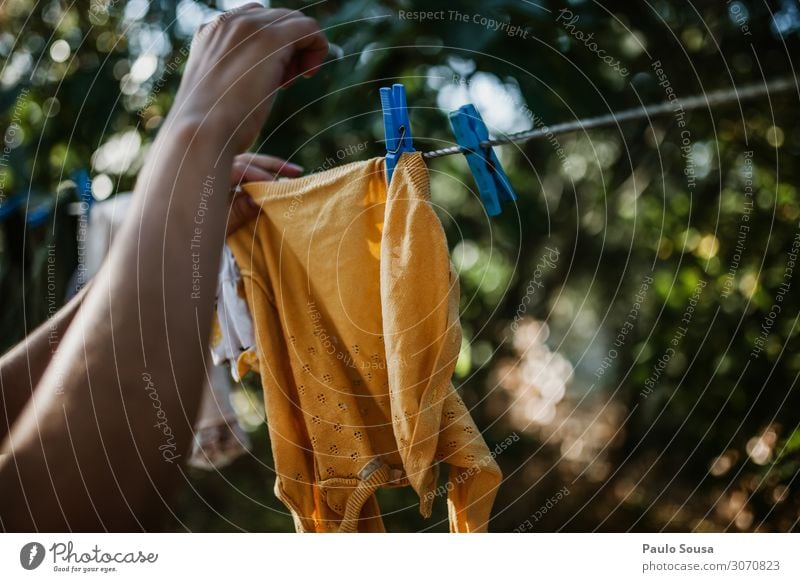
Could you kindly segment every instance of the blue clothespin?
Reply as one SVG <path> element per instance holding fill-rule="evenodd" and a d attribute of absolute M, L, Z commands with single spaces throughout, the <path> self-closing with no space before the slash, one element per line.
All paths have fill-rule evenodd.
<path fill-rule="evenodd" d="M 463 149 L 471 171 L 476 182 L 481 199 L 487 212 L 491 216 L 498 216 L 502 210 L 501 203 L 516 201 L 516 197 L 509 181 L 499 162 L 498 158 L 491 147 L 481 147 L 481 142 L 489 140 L 489 133 L 479 113 L 473 104 L 467 104 L 449 114 L 450 122 L 458 145 Z"/>
<path fill-rule="evenodd" d="M 3 222 L 12 216 L 18 209 L 26 199 L 25 195 L 21 193 L 9 197 L 4 203 L 0 203 L 0 222 Z"/>
<path fill-rule="evenodd" d="M 51 205 L 48 203 L 41 203 L 29 209 L 26 215 L 26 223 L 29 228 L 37 228 L 47 223 L 50 217 L 52 209 Z"/>
<path fill-rule="evenodd" d="M 89 172 L 85 169 L 81 168 L 73 173 L 73 180 L 76 185 L 77 194 L 80 201 L 84 203 L 87 215 L 95 200 L 91 192 L 91 178 Z"/>
<path fill-rule="evenodd" d="M 414 152 L 409 119 L 406 103 L 406 97 L 404 85 L 395 83 L 391 88 L 386 87 L 380 88 L 380 96 L 383 115 L 387 152 L 385 160 L 387 179 L 387 183 L 390 183 L 393 172 L 403 152 Z"/>

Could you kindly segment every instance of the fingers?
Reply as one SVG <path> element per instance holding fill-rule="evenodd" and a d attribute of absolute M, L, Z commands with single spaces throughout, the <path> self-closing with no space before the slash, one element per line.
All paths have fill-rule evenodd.
<path fill-rule="evenodd" d="M 221 15 L 198 31 L 193 41 L 192 49 L 173 110 L 193 121 L 198 120 L 217 128 L 220 134 L 232 136 L 227 142 L 234 153 L 245 151 L 252 143 L 271 110 L 276 90 L 300 76 L 311 76 L 319 69 L 327 54 L 328 43 L 315 21 L 298 11 L 286 9 L 267 9 L 254 2 Z M 263 166 L 257 157 L 235 168 L 237 179 L 264 180 L 276 176 L 296 176 L 299 172 L 284 164 Z"/>
<path fill-rule="evenodd" d="M 235 195 L 233 199 L 228 219 L 226 233 L 230 235 L 258 215 L 260 208 L 252 199 L 248 194 L 242 192 Z"/>
<path fill-rule="evenodd" d="M 250 2 L 244 5 L 242 5 L 229 11 L 229 12 L 233 12 L 242 11 L 253 9 L 262 9 L 265 7 L 261 3 L 253 1 L 255 2 Z"/>
<path fill-rule="evenodd" d="M 328 53 L 328 41 L 315 20 L 300 14 L 285 22 L 284 26 L 287 30 L 287 43 L 291 44 L 294 52 L 283 78 L 284 85 L 289 85 L 300 75 L 309 78 L 316 74 Z"/>
<path fill-rule="evenodd" d="M 313 76 L 318 71 L 320 66 L 328 53 L 328 41 L 315 20 L 304 16 L 302 22 L 298 23 L 298 32 L 303 34 L 295 40 L 297 66 L 301 74 L 307 77 Z"/>
<path fill-rule="evenodd" d="M 258 181 L 274 181 L 275 177 L 274 174 L 246 164 L 233 164 L 231 176 L 231 183 L 232 187 L 235 187 L 242 183 Z"/>
<path fill-rule="evenodd" d="M 233 161 L 252 165 L 280 176 L 291 177 L 296 177 L 302 174 L 303 170 L 301 166 L 286 161 L 278 157 L 256 153 L 244 153 L 236 156 Z"/>
<path fill-rule="evenodd" d="M 287 84 L 299 74 L 309 78 L 317 72 L 328 52 L 328 42 L 316 21 L 299 11 L 281 8 L 267 9 L 253 2 L 221 15 L 218 20 L 222 21 L 229 20 L 232 27 L 240 28 L 250 35 L 260 32 L 268 34 L 271 39 L 278 36 L 282 45 L 291 49 L 293 53 L 283 76 L 283 83 Z"/>
<path fill-rule="evenodd" d="M 277 176 L 293 178 L 302 175 L 303 168 L 277 157 L 254 153 L 244 153 L 236 156 L 233 163 L 231 177 L 231 185 L 235 186 L 245 182 L 262 181 L 274 181 Z"/>
<path fill-rule="evenodd" d="M 284 78 L 284 83 L 288 83 L 299 75 L 310 77 L 316 73 L 328 53 L 328 41 L 315 20 L 296 10 L 282 9 L 266 9 L 262 11 L 249 11 L 241 17 L 259 21 L 261 26 L 268 27 L 271 32 L 279 32 L 285 45 L 291 45 L 294 53 L 285 73 Z"/>

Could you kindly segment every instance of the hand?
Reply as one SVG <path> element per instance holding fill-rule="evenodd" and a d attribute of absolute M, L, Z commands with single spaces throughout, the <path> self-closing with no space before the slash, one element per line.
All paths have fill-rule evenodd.
<path fill-rule="evenodd" d="M 257 4 L 248 4 L 235 10 L 227 12 L 200 28 L 193 41 L 190 55 L 170 116 L 173 122 L 184 122 L 200 130 L 209 130 L 223 138 L 226 149 L 231 147 L 233 154 L 242 153 L 252 144 L 268 116 L 277 90 L 289 84 L 300 75 L 308 77 L 315 74 L 327 53 L 327 41 L 316 21 L 299 12 L 286 9 L 266 9 Z"/>
<path fill-rule="evenodd" d="M 255 181 L 274 181 L 278 176 L 294 178 L 302 174 L 303 168 L 276 157 L 262 154 L 248 153 L 236 155 L 233 162 L 231 177 L 231 188 L 237 188 L 241 183 Z M 227 227 L 228 236 L 258 214 L 260 208 L 247 193 L 241 192 L 235 192 L 228 218 Z"/>

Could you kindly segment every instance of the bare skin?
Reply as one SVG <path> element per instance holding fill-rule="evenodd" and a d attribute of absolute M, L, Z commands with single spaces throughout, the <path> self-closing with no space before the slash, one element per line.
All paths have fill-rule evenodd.
<path fill-rule="evenodd" d="M 251 145 L 268 116 L 276 90 L 302 75 L 313 75 L 327 53 L 327 42 L 314 21 L 298 12 L 247 5 L 201 28 L 196 37 L 176 99 L 138 179 L 129 212 L 104 265 L 89 287 L 57 316 L 60 340 L 51 359 L 47 331 L 38 330 L 0 362 L 4 396 L 4 420 L 17 418 L 4 440 L 0 462 L 0 528 L 9 531 L 127 531 L 156 529 L 170 510 L 169 497 L 183 476 L 178 458 L 188 450 L 206 371 L 205 359 L 215 294 L 219 259 L 228 220 L 230 183 L 236 183 L 242 166 L 235 157 Z M 7 397 L 6 380 L 22 375 L 23 387 L 16 396 Z M 247 198 L 235 201 L 233 214 L 248 218 Z"/>
<path fill-rule="evenodd" d="M 80 307 L 88 289 L 88 284 L 45 323 L 40 326 L 0 358 L 0 427 L 0 443 L 4 439 L 32 395 L 69 325 Z M 231 171 L 231 185 L 232 189 L 245 182 L 262 181 L 272 181 L 279 177 L 299 177 L 302 173 L 302 168 L 277 157 L 261 154 L 247 153 L 235 156 Z M 232 198 L 228 216 L 226 233 L 230 234 L 257 215 L 260 208 L 245 194 L 239 193 Z"/>

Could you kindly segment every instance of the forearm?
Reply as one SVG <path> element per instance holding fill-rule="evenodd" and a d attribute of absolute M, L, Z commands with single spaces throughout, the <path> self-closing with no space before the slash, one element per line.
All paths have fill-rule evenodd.
<path fill-rule="evenodd" d="M 51 317 L 0 358 L 0 443 L 4 439 L 31 396 L 75 315 L 85 296 L 89 285 L 86 285 L 66 304 Z"/>
<path fill-rule="evenodd" d="M 162 500 L 180 476 L 179 458 L 187 450 L 203 384 L 205 355 L 215 294 L 220 251 L 224 237 L 230 167 L 234 152 L 218 150 L 224 136 L 194 135 L 194 127 L 167 124 L 151 150 L 150 158 L 137 183 L 132 207 L 103 267 L 40 383 L 32 402 L 12 431 L 8 444 L 15 456 L 0 467 L 0 478 L 5 490 L 0 499 L 0 516 L 7 529 L 104 529 L 123 530 L 152 527 L 167 510 Z M 24 497 L 37 500 L 30 510 L 18 501 Z"/>

